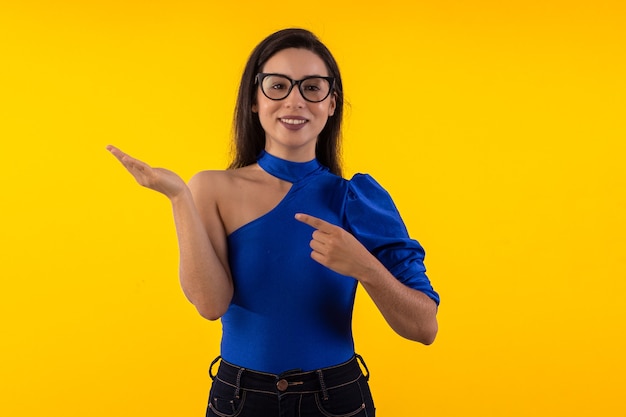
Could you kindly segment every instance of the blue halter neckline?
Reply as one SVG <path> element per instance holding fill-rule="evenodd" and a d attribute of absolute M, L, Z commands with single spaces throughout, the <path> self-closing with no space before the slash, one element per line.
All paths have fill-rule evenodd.
<path fill-rule="evenodd" d="M 289 182 L 294 183 L 302 179 L 319 170 L 324 169 L 324 166 L 319 163 L 317 159 L 306 162 L 294 162 L 279 158 L 270 154 L 265 151 L 262 151 L 257 160 L 258 165 L 266 172 L 278 178 Z"/>

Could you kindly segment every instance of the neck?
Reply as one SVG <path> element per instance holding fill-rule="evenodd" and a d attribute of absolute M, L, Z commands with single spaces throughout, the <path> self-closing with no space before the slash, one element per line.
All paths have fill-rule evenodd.
<path fill-rule="evenodd" d="M 262 169 L 268 173 L 276 177 L 289 182 L 294 183 L 303 179 L 317 172 L 325 171 L 328 169 L 324 167 L 314 158 L 307 161 L 297 161 L 284 159 L 278 156 L 273 155 L 266 151 L 263 151 L 259 156 L 257 162 Z"/>
<path fill-rule="evenodd" d="M 272 146 L 271 143 L 268 143 L 265 148 L 265 152 L 276 157 L 287 161 L 296 162 L 308 162 L 316 159 L 315 146 L 305 146 L 294 148 L 289 148 L 278 146 Z"/>

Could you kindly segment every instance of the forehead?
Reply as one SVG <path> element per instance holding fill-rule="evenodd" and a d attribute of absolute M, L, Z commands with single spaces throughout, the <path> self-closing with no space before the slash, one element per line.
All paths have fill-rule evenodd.
<path fill-rule="evenodd" d="M 280 51 L 275 54 L 266 62 L 261 71 L 267 73 L 278 73 L 283 74 L 295 79 L 312 75 L 329 76 L 328 71 L 324 62 L 319 56 L 310 50 L 297 48 L 288 48 Z"/>

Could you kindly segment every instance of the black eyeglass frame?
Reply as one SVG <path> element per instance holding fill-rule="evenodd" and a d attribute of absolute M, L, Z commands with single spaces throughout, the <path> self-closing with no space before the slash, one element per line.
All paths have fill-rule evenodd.
<path fill-rule="evenodd" d="M 305 77 L 299 80 L 294 80 L 284 74 L 274 73 L 258 73 L 255 78 L 255 84 L 258 84 L 264 96 L 273 101 L 278 101 L 286 99 L 291 93 L 294 86 L 297 85 L 300 93 L 304 100 L 313 103 L 318 103 L 323 101 L 330 96 L 334 89 L 335 79 L 334 77 L 326 76 L 317 76 L 317 75 Z M 306 98 L 304 93 L 302 90 L 302 82 L 314 78 L 319 78 L 328 81 L 330 87 L 328 92 L 325 97 L 320 100 L 311 100 Z M 277 76 L 282 77 L 290 81 L 291 84 L 287 92 L 283 98 L 272 98 L 268 96 L 263 87 L 263 80 L 269 76 Z"/>

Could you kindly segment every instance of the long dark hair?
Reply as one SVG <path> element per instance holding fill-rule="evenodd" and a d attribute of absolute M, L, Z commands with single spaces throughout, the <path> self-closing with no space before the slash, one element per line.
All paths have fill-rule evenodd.
<path fill-rule="evenodd" d="M 333 116 L 329 117 L 328 121 L 319 135 L 316 147 L 316 156 L 319 162 L 329 168 L 331 172 L 340 176 L 342 172 L 340 159 L 341 141 L 341 128 L 344 102 L 342 84 L 339 68 L 333 56 L 326 46 L 312 33 L 304 29 L 292 28 L 278 31 L 265 38 L 252 52 L 245 67 L 240 84 L 234 116 L 233 137 L 233 159 L 228 168 L 238 168 L 254 164 L 258 156 L 265 147 L 265 134 L 257 114 L 251 111 L 256 98 L 257 87 L 255 83 L 255 77 L 267 61 L 276 53 L 287 48 L 297 48 L 309 50 L 317 55 L 324 61 L 330 76 L 335 78 L 334 91 L 336 99 L 336 108 Z"/>

